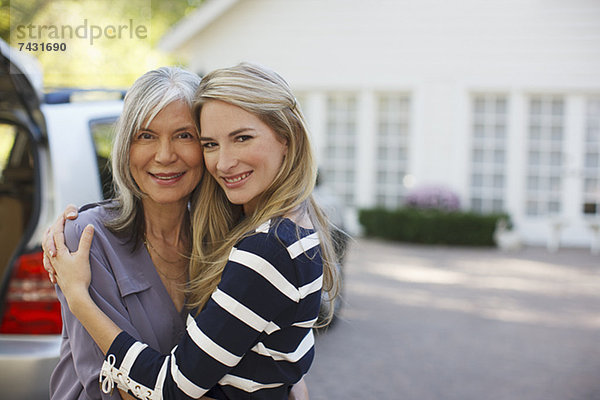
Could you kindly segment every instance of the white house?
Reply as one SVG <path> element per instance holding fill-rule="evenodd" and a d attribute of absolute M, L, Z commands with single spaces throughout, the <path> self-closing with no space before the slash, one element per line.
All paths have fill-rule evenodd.
<path fill-rule="evenodd" d="M 580 246 L 598 244 L 598 224 L 600 220 L 600 1 L 596 0 L 370 0 L 206 0 L 203 5 L 171 29 L 161 40 L 161 46 L 198 74 L 246 60 L 268 65 L 282 74 L 294 89 L 310 124 L 325 182 L 347 204 L 347 223 L 351 230 L 358 230 L 356 210 L 377 205 L 398 206 L 409 189 L 423 185 L 446 185 L 459 195 L 463 209 L 509 212 L 519 235 L 529 244 Z"/>

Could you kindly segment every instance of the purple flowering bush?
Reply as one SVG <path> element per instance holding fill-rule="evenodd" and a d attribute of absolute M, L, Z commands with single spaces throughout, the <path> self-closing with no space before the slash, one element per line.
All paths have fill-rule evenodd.
<path fill-rule="evenodd" d="M 422 209 L 435 209 L 445 211 L 456 211 L 460 209 L 460 201 L 458 196 L 451 190 L 442 186 L 423 186 L 413 190 L 407 194 L 406 201 L 406 206 L 408 207 Z"/>

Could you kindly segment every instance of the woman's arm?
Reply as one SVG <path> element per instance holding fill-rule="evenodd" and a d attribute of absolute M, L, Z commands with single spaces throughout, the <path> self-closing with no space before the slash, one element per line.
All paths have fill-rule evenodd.
<path fill-rule="evenodd" d="M 49 247 L 49 254 L 51 258 L 57 261 L 56 265 L 67 268 L 72 268 L 69 263 L 77 263 L 74 267 L 79 268 L 78 265 L 83 256 L 88 261 L 93 235 L 93 226 L 89 225 L 85 228 L 81 236 L 77 252 L 71 254 L 66 246 L 63 233 L 64 225 L 66 219 L 75 219 L 77 216 L 77 212 L 67 208 L 63 214 L 49 230 L 54 238 L 54 240 L 45 240 L 44 243 L 52 243 Z M 84 278 L 81 282 L 83 285 L 87 283 L 84 297 L 88 297 L 92 305 L 88 304 L 95 314 L 102 314 L 96 322 L 101 323 L 103 315 L 106 319 L 103 321 L 105 325 L 101 329 L 93 329 L 93 324 L 82 324 L 86 329 L 92 338 L 99 346 L 105 355 L 106 350 L 102 348 L 101 343 L 110 340 L 111 333 L 111 329 L 119 328 L 98 308 L 89 295 L 89 285 L 91 282 L 91 270 L 88 262 L 88 270 L 90 274 L 88 278 L 85 270 L 81 271 Z M 77 293 L 77 288 L 70 285 L 71 281 L 64 279 L 60 279 L 59 286 L 68 290 L 73 290 Z M 46 258 L 46 253 L 44 257 L 52 269 L 48 271 L 50 279 L 53 283 L 57 283 L 57 272 Z M 72 314 L 81 321 L 81 318 L 92 317 L 85 312 L 85 308 L 78 314 L 73 313 L 73 309 L 69 303 L 69 308 Z M 119 394 L 122 400 L 134 400 L 134 397 L 119 388 Z M 102 331 L 106 330 L 107 335 L 98 335 L 93 333 Z M 70 294 L 66 299 L 72 298 L 77 304 L 77 298 Z M 72 277 L 77 277 L 81 275 L 75 275 Z M 78 323 L 73 321 L 73 325 Z M 115 337 L 120 331 L 115 333 Z M 93 351 L 91 348 L 87 351 Z"/>
<path fill-rule="evenodd" d="M 319 292 L 300 294 L 293 280 L 297 277 L 290 256 L 275 236 L 271 238 L 271 248 L 264 239 L 244 240 L 254 243 L 249 251 L 239 249 L 233 252 L 223 274 L 221 282 L 204 310 L 196 319 L 189 317 L 186 335 L 171 354 L 162 355 L 123 332 L 95 306 L 87 291 L 90 279 L 87 257 L 93 233 L 90 227 L 85 228 L 77 253 L 70 254 L 63 247 L 61 234 L 54 236 L 57 248 L 56 267 L 59 282 L 67 298 L 69 306 L 104 352 L 109 354 L 101 374 L 107 378 L 107 391 L 115 382 L 120 389 L 131 390 L 135 395 L 161 394 L 169 398 L 197 398 L 225 377 L 226 384 L 245 391 L 253 391 L 259 389 L 285 388 L 285 383 L 265 385 L 226 374 L 241 361 L 242 356 L 257 360 L 274 351 L 260 346 L 253 351 L 249 351 L 257 342 L 260 335 L 269 334 L 280 329 L 272 320 L 284 309 L 295 309 L 302 297 L 309 296 L 315 304 L 315 318 L 318 311 Z M 300 325 L 293 336 L 299 349 L 289 355 L 278 352 L 274 361 L 287 363 L 290 370 L 305 373 L 312 358 L 312 334 L 309 326 Z M 315 283 L 321 280 L 318 276 L 314 276 Z M 303 322 L 313 317 L 307 315 Z"/>
<path fill-rule="evenodd" d="M 65 334 L 68 335 L 70 354 L 69 360 L 73 363 L 77 377 L 87 394 L 94 398 L 105 398 L 106 394 L 101 393 L 98 383 L 100 368 L 104 359 L 104 352 L 100 351 L 94 341 L 85 328 L 70 310 L 62 290 L 57 289 L 62 308 Z M 121 300 L 119 289 L 111 268 L 104 264 L 106 258 L 99 256 L 102 249 L 102 244 L 96 244 L 95 249 L 91 247 L 89 260 L 93 278 L 90 283 L 88 292 L 96 305 L 108 316 L 129 331 L 139 333 L 131 323 L 127 309 Z M 69 219 L 75 219 L 78 215 L 76 211 L 68 218 L 66 216 L 68 209 L 64 211 L 62 221 L 58 221 L 50 230 L 55 234 L 64 230 L 65 244 L 69 250 L 81 249 L 82 253 L 86 251 L 86 244 L 79 244 L 83 231 L 83 227 L 76 223 L 63 226 L 64 220 Z M 119 388 L 120 398 L 124 400 L 132 400 L 136 398 Z M 72 375 L 62 384 L 74 383 Z M 52 243 L 53 254 L 56 254 L 56 246 Z M 57 265 L 61 265 L 56 258 L 53 258 Z M 103 340 L 97 336 L 95 340 Z M 53 242 L 53 237 L 48 238 Z M 63 287 L 65 283 L 63 279 Z"/>
<path fill-rule="evenodd" d="M 61 349 L 61 361 L 53 374 L 51 389 L 54 397 L 59 398 L 79 384 L 87 396 L 94 399 L 107 398 L 119 398 L 102 393 L 98 384 L 100 368 L 104 359 L 104 354 L 98 347 L 83 326 L 71 312 L 65 297 L 61 290 L 57 288 L 57 293 L 61 306 L 63 325 L 63 345 Z M 129 312 L 123 301 L 112 266 L 108 264 L 104 248 L 107 244 L 102 235 L 97 235 L 90 251 L 90 263 L 92 274 L 92 278 L 89 289 L 90 295 L 96 304 L 114 321 L 120 326 L 139 337 L 140 333 L 132 324 Z M 65 244 L 71 250 L 76 251 L 85 225 L 70 221 L 65 227 Z M 93 212 L 87 216 L 94 220 Z"/>
<path fill-rule="evenodd" d="M 63 231 L 54 232 L 54 242 L 56 249 L 52 264 L 55 270 L 57 282 L 66 298 L 70 310 L 82 324 L 101 350 L 105 354 L 113 341 L 121 330 L 112 320 L 105 315 L 92 299 L 89 293 L 89 287 L 91 280 L 91 273 L 89 261 L 90 248 L 93 239 L 94 229 L 92 225 L 88 225 L 84 229 L 79 242 L 78 250 L 71 254 L 65 244 Z"/>
<path fill-rule="evenodd" d="M 259 234 L 246 238 L 232 251 L 218 286 L 204 309 L 196 318 L 188 317 L 186 334 L 170 354 L 161 354 L 137 341 L 124 332 L 118 335 L 109 350 L 102 374 L 110 382 L 130 388 L 140 387 L 142 394 L 172 399 L 198 397 L 218 382 L 223 390 L 233 397 L 242 392 L 273 391 L 277 397 L 287 394 L 286 379 L 296 376 L 298 380 L 306 373 L 314 355 L 313 338 L 311 324 L 317 316 L 320 296 L 321 269 L 319 265 L 311 266 L 315 259 L 301 252 L 303 271 L 313 270 L 300 282 L 291 254 L 297 249 L 294 245 L 289 251 L 274 234 Z"/>

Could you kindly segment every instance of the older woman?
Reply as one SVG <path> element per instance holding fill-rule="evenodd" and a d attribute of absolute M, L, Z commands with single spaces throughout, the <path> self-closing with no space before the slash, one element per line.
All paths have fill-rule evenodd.
<path fill-rule="evenodd" d="M 76 249 L 79 237 L 87 223 L 96 226 L 96 239 L 90 253 L 90 261 L 93 273 L 90 294 L 103 311 L 135 337 L 165 351 L 173 347 L 184 334 L 186 309 L 184 288 L 188 280 L 188 267 L 192 236 L 188 206 L 195 207 L 193 194 L 201 179 L 204 170 L 201 146 L 191 112 L 192 99 L 200 81 L 198 76 L 178 68 L 163 67 L 149 72 L 140 77 L 128 91 L 124 101 L 124 109 L 116 127 L 112 164 L 117 196 L 113 201 L 86 207 L 75 221 L 67 223 L 65 229 L 66 241 L 70 248 Z M 118 391 L 111 395 L 101 393 L 98 383 L 102 353 L 82 326 L 69 310 L 63 295 L 59 290 L 63 317 L 63 338 L 59 361 L 50 381 L 51 399 L 81 399 L 120 398 Z"/>

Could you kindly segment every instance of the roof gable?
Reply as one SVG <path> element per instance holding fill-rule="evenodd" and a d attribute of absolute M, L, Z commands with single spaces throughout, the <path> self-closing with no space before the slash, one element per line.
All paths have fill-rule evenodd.
<path fill-rule="evenodd" d="M 204 28 L 224 14 L 228 10 L 240 0 L 206 0 L 200 7 L 172 27 L 160 40 L 158 47 L 167 52 L 176 50 L 194 36 L 201 32 Z"/>

